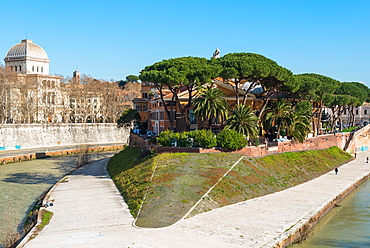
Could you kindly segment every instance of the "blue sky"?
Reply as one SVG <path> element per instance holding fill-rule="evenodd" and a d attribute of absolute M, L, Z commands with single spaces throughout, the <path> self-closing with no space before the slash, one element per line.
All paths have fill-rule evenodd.
<path fill-rule="evenodd" d="M 76 68 L 82 73 L 101 79 L 123 79 L 130 74 L 138 75 L 140 70 L 146 66 L 165 59 L 187 56 L 194 56 L 210 58 L 216 47 L 220 49 L 222 55 L 235 52 L 249 52 L 261 54 L 296 73 L 316 73 L 328 76 L 341 81 L 358 81 L 365 82 L 370 86 L 369 60 L 370 56 L 370 0 L 341 1 L 321 0 L 289 0 L 243 0 L 163 1 L 159 0 L 115 1 L 111 0 L 99 1 L 49 1 L 41 0 L 35 1 L 20 0 L 16 1 L 2 1 L 0 9 L 0 47 L 1 65 L 8 50 L 23 39 L 28 38 L 45 49 L 50 59 L 50 74 L 59 74 L 70 77 Z"/>

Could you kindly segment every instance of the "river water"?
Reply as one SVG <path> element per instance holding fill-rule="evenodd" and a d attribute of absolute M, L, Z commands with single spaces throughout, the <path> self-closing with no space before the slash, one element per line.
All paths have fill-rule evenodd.
<path fill-rule="evenodd" d="M 9 230 L 16 230 L 18 225 L 23 221 L 31 207 L 39 196 L 51 187 L 77 166 L 78 155 L 68 156 L 52 157 L 2 165 L 0 165 L 0 248 L 1 246 L 1 241 Z M 109 152 L 102 152 L 89 154 L 89 161 L 94 161 L 112 156 L 118 151 L 111 151 Z"/>
<path fill-rule="evenodd" d="M 289 246 L 289 248 L 331 248 L 335 247 L 344 248 L 355 247 L 359 248 L 366 247 L 370 247 L 370 179 L 356 189 L 343 200 L 339 204 L 339 206 L 334 208 L 314 227 L 312 236 L 303 242 Z"/>

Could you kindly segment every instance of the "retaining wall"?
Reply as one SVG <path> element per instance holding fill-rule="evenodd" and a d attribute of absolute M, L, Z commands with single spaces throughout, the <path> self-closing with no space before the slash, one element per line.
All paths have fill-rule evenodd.
<path fill-rule="evenodd" d="M 17 149 L 24 148 L 43 147 L 61 145 L 69 145 L 103 143 L 128 143 L 130 133 L 128 128 L 118 128 L 115 123 L 68 123 L 66 124 L 8 124 L 0 125 L 0 150 Z"/>
<path fill-rule="evenodd" d="M 88 151 L 89 152 L 99 152 L 104 151 L 115 150 L 124 148 L 124 145 L 108 145 L 110 146 L 92 147 L 77 148 L 73 148 L 66 150 L 55 151 L 47 152 L 47 151 L 40 153 L 41 152 L 35 153 L 31 153 L 22 155 L 0 158 L 0 164 L 4 164 L 18 162 L 31 160 L 35 159 L 44 158 L 50 156 L 58 156 L 74 154 Z"/>
<path fill-rule="evenodd" d="M 178 152 L 201 153 L 228 152 L 253 157 L 269 155 L 279 153 L 297 151 L 304 151 L 311 150 L 324 149 L 329 148 L 333 146 L 337 146 L 342 149 L 343 149 L 350 138 L 351 133 L 340 133 L 333 135 L 335 134 L 322 135 L 317 137 L 309 138 L 306 141 L 302 143 L 291 141 L 278 142 L 276 146 L 270 146 L 265 144 L 257 147 L 248 147 L 238 150 L 232 150 L 211 148 L 209 149 L 198 148 L 178 147 L 165 147 L 159 146 L 147 147 L 155 150 L 157 153 L 169 152 Z M 144 144 L 138 142 L 137 144 L 141 144 L 143 146 Z"/>

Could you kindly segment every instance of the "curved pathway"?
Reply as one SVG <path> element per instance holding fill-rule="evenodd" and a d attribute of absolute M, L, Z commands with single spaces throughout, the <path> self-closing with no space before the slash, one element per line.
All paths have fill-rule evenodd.
<path fill-rule="evenodd" d="M 299 228 L 305 220 L 310 218 L 336 197 L 356 182 L 369 174 L 370 168 L 370 163 L 365 163 L 365 159 L 370 153 L 360 153 L 357 159 L 340 167 L 338 176 L 332 171 L 318 178 L 286 190 L 221 208 L 181 221 L 169 227 L 154 229 L 139 229 L 132 226 L 133 219 L 125 203 L 106 171 L 105 167 L 107 160 L 92 163 L 76 171 L 68 177 L 68 181 L 60 183 L 52 190 L 49 196 L 49 200 L 54 200 L 54 206 L 47 209 L 55 213 L 49 225 L 44 228 L 36 238 L 28 241 L 24 240 L 19 246 L 28 248 L 57 247 L 149 247 L 153 248 L 178 247 L 273 247 L 280 241 L 285 239 L 291 232 Z"/>

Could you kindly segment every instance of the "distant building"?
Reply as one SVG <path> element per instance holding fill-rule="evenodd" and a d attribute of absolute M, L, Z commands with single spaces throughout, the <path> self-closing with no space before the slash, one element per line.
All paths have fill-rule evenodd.
<path fill-rule="evenodd" d="M 354 124 L 365 125 L 369 124 L 370 122 L 370 103 L 365 102 L 362 106 L 356 107 L 354 109 L 354 115 L 355 119 Z M 344 127 L 347 127 L 350 121 L 350 115 L 348 110 L 345 110 L 341 116 L 340 118 Z"/>
<path fill-rule="evenodd" d="M 115 123 L 125 109 L 132 107 L 132 100 L 139 92 L 127 87 L 119 88 L 116 82 L 109 82 L 92 78 L 88 76 L 81 76 L 80 72 L 76 70 L 71 79 L 63 81 L 61 76 L 49 75 L 49 65 L 50 61 L 47 54 L 43 48 L 28 39 L 24 39 L 19 43 L 10 48 L 5 58 L 5 68 L 0 67 L 0 123 L 47 123 L 90 122 L 106 122 Z"/>
<path fill-rule="evenodd" d="M 49 75 L 49 59 L 47 54 L 44 49 L 39 46 L 28 39 L 24 39 L 19 43 L 10 48 L 5 58 L 5 67 L 10 68 L 11 71 L 17 74 L 17 80 L 10 85 L 12 86 L 4 89 L 6 97 L 2 102 L 6 106 L 5 116 L 2 122 L 13 123 L 48 122 L 62 122 L 64 118 L 62 113 L 65 113 L 68 109 L 68 94 L 65 88 L 61 85 L 60 78 L 62 77 Z"/>

